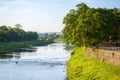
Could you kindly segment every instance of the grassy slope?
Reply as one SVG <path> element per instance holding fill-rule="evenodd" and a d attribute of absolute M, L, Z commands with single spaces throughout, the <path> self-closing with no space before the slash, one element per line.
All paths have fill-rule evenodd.
<path fill-rule="evenodd" d="M 2 52 L 6 52 L 16 50 L 16 49 L 28 47 L 37 46 L 47 45 L 48 44 L 53 43 L 53 41 L 41 40 L 37 40 L 35 41 L 28 41 L 14 42 L 8 42 L 0 43 L 0 54 Z"/>
<path fill-rule="evenodd" d="M 82 48 L 78 48 L 74 49 L 71 59 L 68 61 L 68 65 L 67 70 L 69 80 L 120 80 L 120 68 L 118 67 L 113 66 L 109 64 L 107 64 L 95 59 L 86 57 L 83 53 L 85 48 L 83 46 Z"/>

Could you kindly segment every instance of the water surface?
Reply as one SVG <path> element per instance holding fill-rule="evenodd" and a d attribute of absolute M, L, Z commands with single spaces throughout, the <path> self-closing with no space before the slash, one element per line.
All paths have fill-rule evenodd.
<path fill-rule="evenodd" d="M 66 48 L 66 45 L 63 43 L 53 43 L 55 44 L 51 44 L 47 46 L 45 46 L 35 47 L 30 49 L 28 48 L 12 52 L 4 53 L 5 54 L 0 54 L 0 80 L 65 80 L 66 78 L 66 69 L 65 71 L 66 65 L 66 61 L 70 58 L 70 54 L 71 50 Z"/>

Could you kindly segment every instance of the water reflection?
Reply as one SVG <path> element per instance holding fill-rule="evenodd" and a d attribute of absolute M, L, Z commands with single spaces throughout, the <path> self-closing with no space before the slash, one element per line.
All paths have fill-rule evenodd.
<path fill-rule="evenodd" d="M 13 51 L 16 52 L 36 52 L 37 48 L 20 48 L 20 49 Z"/>
<path fill-rule="evenodd" d="M 69 51 L 70 51 L 76 47 L 73 45 L 69 45 L 65 46 L 64 50 L 65 49 Z"/>
<path fill-rule="evenodd" d="M 9 52 L 4 52 L 0 53 L 0 59 L 13 59 L 11 58 L 20 59 L 21 57 L 21 53 L 25 53 L 26 52 L 31 53 L 36 52 L 36 49 L 38 48 L 20 48 L 20 49 Z"/>
<path fill-rule="evenodd" d="M 10 59 L 14 57 L 11 55 L 0 54 L 0 59 Z"/>

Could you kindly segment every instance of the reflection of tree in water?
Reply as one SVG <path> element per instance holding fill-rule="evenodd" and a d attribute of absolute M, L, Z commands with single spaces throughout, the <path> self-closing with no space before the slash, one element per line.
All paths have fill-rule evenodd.
<path fill-rule="evenodd" d="M 13 58 L 13 55 L 8 55 L 2 54 L 4 55 L 0 55 L 0 59 L 9 59 Z"/>
<path fill-rule="evenodd" d="M 19 52 L 15 53 L 17 52 L 13 52 L 9 53 L 11 52 L 8 53 L 0 54 L 0 59 L 12 59 L 13 58 L 20 59 L 22 57 L 20 55 L 22 54 Z"/>
<path fill-rule="evenodd" d="M 76 47 L 73 45 L 65 45 L 67 46 L 63 49 L 69 50 L 68 51 L 73 49 L 74 48 Z"/>
<path fill-rule="evenodd" d="M 13 58 L 18 59 L 22 58 L 21 57 L 21 52 L 15 52 L 10 54 L 13 55 Z"/>
<path fill-rule="evenodd" d="M 69 80 L 67 74 L 64 80 Z"/>
<path fill-rule="evenodd" d="M 23 48 L 13 51 L 16 52 L 21 52 L 19 53 L 24 52 L 36 52 L 36 48 Z"/>
<path fill-rule="evenodd" d="M 20 59 L 21 57 L 21 53 L 24 52 L 32 52 L 30 53 L 35 52 L 36 52 L 36 48 L 20 48 L 22 49 L 15 50 L 12 52 L 8 52 L 0 53 L 0 59 L 13 59 L 11 58 Z"/>

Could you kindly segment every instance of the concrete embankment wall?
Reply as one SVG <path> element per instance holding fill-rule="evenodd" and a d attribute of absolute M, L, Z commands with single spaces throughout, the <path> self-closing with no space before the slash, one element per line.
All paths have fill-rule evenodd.
<path fill-rule="evenodd" d="M 104 62 L 115 65 L 115 66 L 119 66 L 120 68 L 120 51 L 109 50 L 99 49 L 86 48 L 85 53 L 88 57 L 92 57 Z"/>

